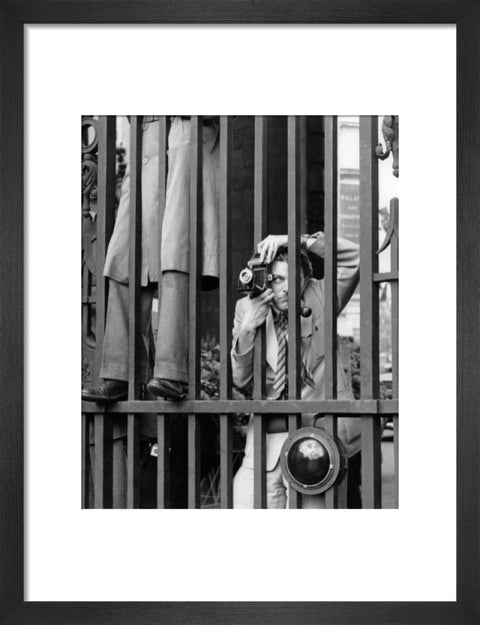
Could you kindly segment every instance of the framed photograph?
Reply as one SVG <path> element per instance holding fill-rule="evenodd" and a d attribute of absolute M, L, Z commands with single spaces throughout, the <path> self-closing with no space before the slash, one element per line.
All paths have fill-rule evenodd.
<path fill-rule="evenodd" d="M 478 519 L 478 335 L 477 240 L 480 230 L 477 206 L 480 8 L 473 3 L 397 3 L 391 6 L 297 2 L 279 6 L 266 2 L 247 8 L 242 3 L 121 4 L 39 2 L 1 2 L 1 175 L 0 420 L 1 623 L 319 623 L 480 623 Z M 360 273 L 371 270 L 373 282 L 402 280 L 399 309 L 399 367 L 393 366 L 393 393 L 375 401 L 368 399 L 368 377 L 362 377 L 362 440 L 372 440 L 372 460 L 362 454 L 362 510 L 237 510 L 231 480 L 216 484 L 212 475 L 233 477 L 232 463 L 220 453 L 221 470 L 209 473 L 208 493 L 200 486 L 201 471 L 188 473 L 188 505 L 166 505 L 168 488 L 158 474 L 153 505 L 144 505 L 141 476 L 135 468 L 141 449 L 159 465 L 169 453 L 157 407 L 135 380 L 135 358 L 130 356 L 127 382 L 111 412 L 124 414 L 127 428 L 125 493 L 117 488 L 105 409 L 80 395 L 80 378 L 98 382 L 99 361 L 83 359 L 89 302 L 107 302 L 98 275 L 92 293 L 81 250 L 86 221 L 94 223 L 96 195 L 86 188 L 89 160 L 98 164 L 94 141 L 101 140 L 106 160 L 98 159 L 99 179 L 106 162 L 119 174 L 124 140 L 132 180 L 151 155 L 135 149 L 155 127 L 166 153 L 173 129 L 196 140 L 220 136 L 220 168 L 258 142 L 270 118 L 267 147 L 285 155 L 285 170 L 270 173 L 271 214 L 313 254 L 316 240 L 300 238 L 303 225 L 311 226 L 308 193 L 323 206 L 321 229 L 327 242 L 324 266 L 312 269 L 328 289 L 337 287 L 333 218 L 338 194 L 338 234 L 357 235 L 347 213 L 356 193 L 373 187 L 364 161 L 355 169 L 346 156 L 350 142 L 379 136 L 378 155 L 397 186 L 386 194 L 403 198 L 390 204 L 383 234 L 402 232 L 399 263 L 383 270 L 360 258 Z M 227 357 L 221 339 L 230 338 L 233 303 L 222 295 L 238 277 L 250 238 L 242 230 L 266 234 L 260 218 L 261 170 L 255 153 L 254 189 L 232 178 L 239 208 L 230 222 L 221 221 L 220 246 L 234 250 L 234 263 L 220 277 L 220 359 Z M 320 507 L 353 508 L 339 486 L 343 454 L 333 417 L 323 439 L 311 427 L 312 443 L 331 454 L 326 488 L 297 478 L 290 466 L 287 507 L 298 507 L 311 496 L 322 499 Z M 316 187 L 314 175 L 304 180 L 306 194 L 301 221 L 292 218 L 291 176 L 302 134 L 310 139 L 305 164 L 320 160 L 326 186 Z M 297 398 L 290 349 L 287 368 L 272 376 L 272 387 L 281 386 L 279 399 Z M 341 322 L 355 336 L 355 322 L 326 313 L 326 353 L 333 354 Z M 373 410 L 393 418 L 395 445 L 380 445 Z M 219 373 L 219 398 L 226 413 L 232 413 L 229 368 Z M 201 391 L 199 378 L 189 375 L 186 404 L 196 414 Z M 154 433 L 145 444 L 134 414 L 155 414 Z M 259 477 L 249 507 L 267 508 L 268 486 Z M 376 491 L 382 458 L 396 476 L 383 493 Z M 171 423 L 183 410 L 171 402 L 159 404 Z M 254 414 L 273 412 L 253 389 Z M 219 425 L 220 447 L 233 435 L 225 418 Z M 290 415 L 288 461 L 298 449 Z M 130 288 L 130 318 L 137 319 L 139 296 Z M 325 397 L 340 382 L 327 372 Z M 196 416 L 188 416 L 189 440 L 195 440 Z M 388 356 L 376 350 L 381 371 L 388 372 Z M 259 421 L 252 417 L 255 437 L 268 435 Z M 98 193 L 115 194 L 115 175 Z M 202 258 L 191 221 L 189 243 Z M 215 151 L 198 157 L 196 174 Z M 305 275 L 294 261 L 288 277 Z M 288 337 L 302 330 L 288 319 Z M 141 283 L 139 262 L 128 269 Z M 201 357 L 190 344 L 190 366 Z M 122 203 L 121 177 L 117 177 L 117 202 Z M 190 292 L 200 284 L 200 275 L 189 283 Z M 82 147 L 82 187 L 79 174 L 80 142 Z M 193 253 L 188 270 L 197 276 Z M 325 356 L 333 372 L 336 356 Z M 299 306 L 291 292 L 288 307 Z M 263 443 L 256 453 L 266 461 Z M 302 316 L 308 318 L 304 291 Z M 358 296 L 368 302 L 369 288 Z M 374 323 L 366 335 L 378 332 Z"/>

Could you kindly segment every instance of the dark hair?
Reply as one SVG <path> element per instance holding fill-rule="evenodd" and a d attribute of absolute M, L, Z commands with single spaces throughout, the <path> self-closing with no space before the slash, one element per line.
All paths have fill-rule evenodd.
<path fill-rule="evenodd" d="M 300 254 L 300 260 L 304 278 L 307 279 L 311 277 L 313 272 L 312 264 L 305 249 L 301 249 Z M 278 248 L 278 249 L 273 262 L 277 261 L 281 261 L 288 262 L 288 246 L 282 246 Z"/>

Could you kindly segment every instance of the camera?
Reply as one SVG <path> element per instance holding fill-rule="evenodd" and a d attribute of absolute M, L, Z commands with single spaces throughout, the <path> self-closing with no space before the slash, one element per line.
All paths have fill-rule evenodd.
<path fill-rule="evenodd" d="M 271 270 L 270 266 L 260 260 L 260 254 L 254 254 L 247 263 L 246 267 L 240 271 L 237 287 L 237 290 L 242 293 L 248 294 L 252 297 L 258 296 L 268 288 L 270 288 L 272 279 Z"/>

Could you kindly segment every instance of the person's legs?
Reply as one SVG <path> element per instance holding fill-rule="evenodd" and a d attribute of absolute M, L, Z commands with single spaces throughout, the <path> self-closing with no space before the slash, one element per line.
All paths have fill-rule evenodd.
<path fill-rule="evenodd" d="M 129 334 L 128 329 L 129 307 L 128 295 L 129 293 L 128 285 L 122 284 L 113 280 L 109 280 L 109 289 L 106 324 L 103 344 L 102 361 L 100 377 L 104 379 L 110 379 L 128 381 L 128 338 Z"/>
<path fill-rule="evenodd" d="M 154 376 L 147 385 L 148 390 L 155 395 L 178 401 L 183 400 L 186 396 L 188 388 L 188 335 L 189 331 L 188 314 L 189 307 L 188 296 L 188 287 L 189 279 L 188 274 L 178 271 L 167 271 L 163 273 L 155 361 Z"/>
<path fill-rule="evenodd" d="M 288 490 L 284 481 L 281 469 L 280 462 L 278 461 L 276 466 L 272 471 L 268 471 L 266 475 L 267 503 L 267 508 L 272 509 L 286 509 L 288 498 L 287 494 Z"/>
<path fill-rule="evenodd" d="M 161 297 L 159 316 L 154 377 L 188 383 L 188 274 L 177 271 L 168 271 L 163 274 L 162 280 Z"/>
<path fill-rule="evenodd" d="M 246 467 L 242 465 L 235 475 L 233 483 L 233 507 L 236 509 L 254 509 L 254 470 Z M 283 480 L 280 463 L 277 463 L 276 467 L 272 471 L 268 471 L 266 475 L 267 509 L 285 509 L 287 500 L 287 491 Z"/>
<path fill-rule="evenodd" d="M 113 280 L 109 280 L 109 293 L 106 324 L 103 346 L 102 363 L 100 374 L 100 378 L 128 381 L 128 349 L 129 327 L 129 285 L 119 283 Z M 138 375 L 141 382 L 146 382 L 146 374 L 148 366 L 149 336 L 149 330 L 151 318 L 151 311 L 153 296 L 153 287 L 146 287 L 141 289 L 140 306 L 140 318 L 142 340 L 141 341 L 141 354 Z"/>
<path fill-rule="evenodd" d="M 238 509 L 253 509 L 254 505 L 254 470 L 247 468 L 242 465 L 234 476 L 233 485 L 233 508 Z"/>
<path fill-rule="evenodd" d="M 127 285 L 110 280 L 107 313 L 100 374 L 101 382 L 97 388 L 89 388 L 82 390 L 82 398 L 87 401 L 117 401 L 126 398 L 128 375 L 129 302 L 129 289 Z M 141 288 L 140 320 L 142 336 L 140 350 L 141 350 L 139 366 L 137 373 L 138 379 L 141 383 L 145 383 L 147 379 L 151 316 L 153 293 L 153 287 Z"/>

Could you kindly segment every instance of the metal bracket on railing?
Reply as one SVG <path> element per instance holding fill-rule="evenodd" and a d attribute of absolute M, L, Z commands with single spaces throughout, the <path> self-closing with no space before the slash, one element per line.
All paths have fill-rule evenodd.
<path fill-rule="evenodd" d="M 375 149 L 375 154 L 378 159 L 383 160 L 387 159 L 392 152 L 393 158 L 393 175 L 398 178 L 399 176 L 399 125 L 398 116 L 384 116 L 382 124 L 382 131 L 384 138 L 386 151 L 384 151 L 382 144 L 378 144 Z"/>
<path fill-rule="evenodd" d="M 390 213 L 388 226 L 384 241 L 376 253 L 379 254 L 384 251 L 391 242 L 392 237 L 395 232 L 398 237 L 397 225 L 398 221 L 397 208 L 397 203 L 392 202 L 390 206 Z"/>
<path fill-rule="evenodd" d="M 82 214 L 85 219 L 91 216 L 91 202 L 95 203 L 97 198 L 97 186 L 98 170 L 97 157 L 98 137 L 96 120 L 90 117 L 84 117 L 82 120 Z"/>

